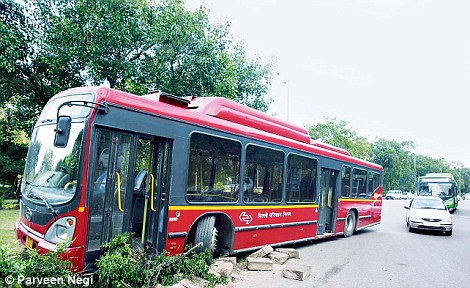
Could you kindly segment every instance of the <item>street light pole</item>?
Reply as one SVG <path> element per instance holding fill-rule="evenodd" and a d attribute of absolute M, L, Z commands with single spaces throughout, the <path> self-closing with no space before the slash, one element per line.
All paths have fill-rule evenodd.
<path fill-rule="evenodd" d="M 290 100 L 290 80 L 289 80 L 281 82 L 284 84 L 287 84 L 287 117 L 286 115 L 287 121 L 289 121 L 289 110 L 290 102 L 289 104 Z"/>

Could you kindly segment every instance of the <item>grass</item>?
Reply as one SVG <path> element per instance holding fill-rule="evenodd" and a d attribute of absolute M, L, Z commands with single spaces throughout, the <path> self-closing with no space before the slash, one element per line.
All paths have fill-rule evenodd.
<path fill-rule="evenodd" d="M 14 226 L 16 221 L 19 217 L 19 210 L 17 209 L 2 209 L 4 210 L 0 210 L 0 245 L 3 245 L 16 241 L 16 234 Z"/>

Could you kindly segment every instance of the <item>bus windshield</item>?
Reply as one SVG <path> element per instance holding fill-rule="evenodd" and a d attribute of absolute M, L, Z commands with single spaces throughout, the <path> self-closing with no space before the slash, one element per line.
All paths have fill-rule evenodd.
<path fill-rule="evenodd" d="M 452 183 L 421 183 L 419 189 L 419 195 L 424 196 L 453 196 Z"/>
<path fill-rule="evenodd" d="M 27 158 L 24 177 L 22 184 L 22 188 L 23 196 L 29 200 L 39 203 L 47 202 L 53 204 L 65 203 L 72 199 L 76 192 L 78 173 L 79 160 L 81 151 L 84 122 L 72 123 L 69 140 L 66 147 L 61 148 L 53 146 L 55 124 L 45 125 L 36 127 L 31 138 L 31 143 Z"/>

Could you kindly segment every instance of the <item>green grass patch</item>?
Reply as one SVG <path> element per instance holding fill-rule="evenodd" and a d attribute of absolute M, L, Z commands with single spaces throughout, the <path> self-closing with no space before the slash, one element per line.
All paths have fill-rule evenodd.
<path fill-rule="evenodd" d="M 0 210 L 0 245 L 10 243 L 16 240 L 16 234 L 14 226 L 16 221 L 19 217 L 19 210 L 17 209 L 2 209 L 4 210 Z"/>

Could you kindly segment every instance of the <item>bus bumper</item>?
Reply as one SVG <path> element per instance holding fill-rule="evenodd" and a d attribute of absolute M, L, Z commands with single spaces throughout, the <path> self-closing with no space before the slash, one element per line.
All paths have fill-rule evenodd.
<path fill-rule="evenodd" d="M 40 254 L 44 254 L 51 251 L 56 251 L 57 245 L 45 240 L 44 238 L 32 233 L 24 224 L 23 225 L 19 219 L 15 224 L 15 227 L 17 238 L 21 245 L 27 248 L 32 249 L 36 249 Z M 72 266 L 71 270 L 74 272 L 78 272 L 83 270 L 84 264 L 84 249 L 83 245 L 78 247 L 70 247 L 65 249 L 64 253 L 62 253 L 63 260 L 67 260 L 71 262 Z"/>

